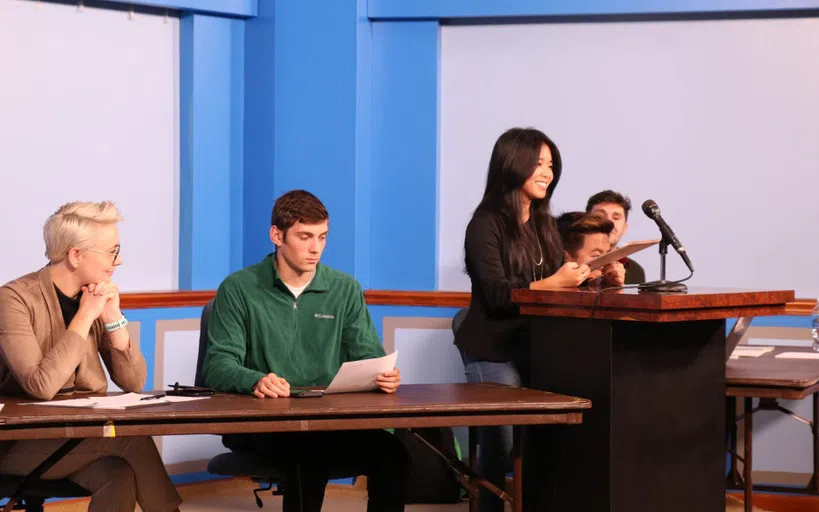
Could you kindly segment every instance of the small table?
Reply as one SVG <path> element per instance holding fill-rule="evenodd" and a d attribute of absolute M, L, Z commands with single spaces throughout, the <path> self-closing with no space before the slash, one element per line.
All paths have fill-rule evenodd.
<path fill-rule="evenodd" d="M 752 459 L 753 414 L 760 410 L 777 410 L 809 426 L 812 430 L 813 446 L 813 475 L 807 487 L 801 490 L 788 487 L 765 485 L 756 486 L 757 489 L 819 494 L 819 416 L 819 359 L 776 359 L 776 355 L 785 352 L 813 352 L 809 349 L 794 347 L 780 347 L 759 357 L 744 357 L 729 360 L 726 365 L 726 420 L 730 441 L 730 462 L 728 480 L 728 487 L 744 489 L 745 510 L 750 512 L 752 508 L 752 492 L 754 487 L 752 477 Z M 800 417 L 779 404 L 777 400 L 800 400 L 810 396 L 813 404 L 812 420 Z M 744 458 L 737 454 L 737 420 L 744 420 Z M 736 411 L 736 399 L 744 397 L 744 414 L 737 418 Z M 743 474 L 739 475 L 736 460 L 744 462 Z M 753 398 L 760 398 L 759 406 L 753 407 Z"/>

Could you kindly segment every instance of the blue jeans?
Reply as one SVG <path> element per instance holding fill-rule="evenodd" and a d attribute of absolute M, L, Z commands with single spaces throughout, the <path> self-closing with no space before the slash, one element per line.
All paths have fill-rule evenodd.
<path fill-rule="evenodd" d="M 511 454 L 513 443 L 513 433 L 511 425 L 502 427 L 478 427 L 479 454 L 478 459 L 479 472 L 491 483 L 504 490 L 506 474 L 511 470 Z M 521 375 L 515 364 L 511 362 L 497 362 L 473 360 L 467 354 L 462 353 L 467 381 L 473 383 L 493 382 L 517 387 L 521 386 Z M 481 486 L 479 493 L 478 512 L 503 512 L 505 503 L 499 498 Z"/>

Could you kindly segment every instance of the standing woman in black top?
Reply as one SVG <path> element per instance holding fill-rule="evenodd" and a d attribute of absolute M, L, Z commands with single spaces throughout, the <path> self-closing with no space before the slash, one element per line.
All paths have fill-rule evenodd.
<path fill-rule="evenodd" d="M 516 386 L 526 381 L 525 364 L 528 331 L 517 306 L 512 303 L 511 291 L 516 288 L 541 289 L 578 286 L 589 277 L 589 266 L 569 262 L 563 265 L 563 248 L 550 207 L 550 199 L 561 177 L 561 160 L 557 145 L 543 133 L 534 129 L 512 128 L 500 136 L 494 146 L 489 164 L 485 193 L 466 230 L 465 245 L 465 265 L 472 284 L 471 304 L 455 336 L 455 342 L 462 354 L 467 380 L 471 382 L 493 382 Z M 491 482 L 502 489 L 509 466 L 512 443 L 512 427 L 487 427 L 479 429 L 479 470 Z M 479 512 L 503 511 L 503 501 L 482 488 L 479 500 Z"/>

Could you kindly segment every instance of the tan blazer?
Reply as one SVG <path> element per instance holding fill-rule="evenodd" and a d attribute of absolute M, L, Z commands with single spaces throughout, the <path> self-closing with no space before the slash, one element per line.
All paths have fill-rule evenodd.
<path fill-rule="evenodd" d="M 106 392 L 107 380 L 100 361 L 101 356 L 113 381 L 124 391 L 140 391 L 146 379 L 146 364 L 137 344 L 132 339 L 128 350 L 122 351 L 112 348 L 101 320 L 97 319 L 91 327 L 88 338 L 84 339 L 72 331 L 67 331 L 54 285 L 47 267 L 10 282 L 0 288 L 0 395 L 26 394 L 37 399 L 50 400 L 61 390 L 79 392 Z"/>

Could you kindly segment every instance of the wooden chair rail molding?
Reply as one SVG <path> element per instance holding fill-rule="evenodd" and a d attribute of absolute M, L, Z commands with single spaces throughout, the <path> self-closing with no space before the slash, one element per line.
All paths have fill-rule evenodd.
<path fill-rule="evenodd" d="M 368 305 L 447 307 L 459 308 L 468 306 L 470 301 L 470 293 L 466 292 L 434 291 L 408 291 L 366 290 L 365 299 Z M 213 289 L 203 291 L 177 291 L 133 293 L 123 293 L 121 297 L 121 305 L 123 309 L 136 309 L 182 307 L 194 307 L 203 306 L 216 295 Z M 799 299 L 787 304 L 786 315 L 810 315 L 816 301 L 812 299 Z"/>

